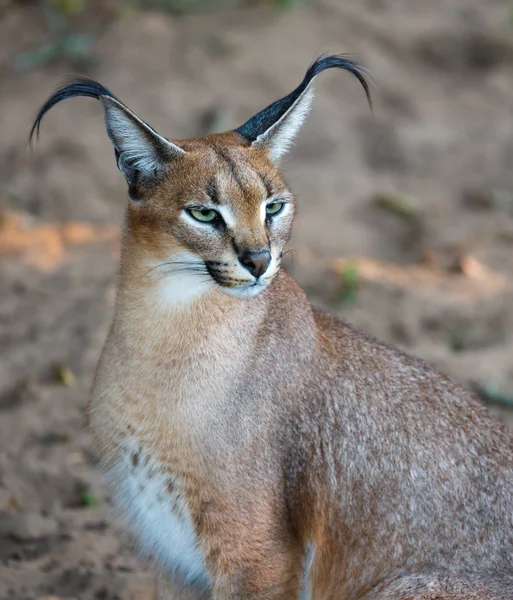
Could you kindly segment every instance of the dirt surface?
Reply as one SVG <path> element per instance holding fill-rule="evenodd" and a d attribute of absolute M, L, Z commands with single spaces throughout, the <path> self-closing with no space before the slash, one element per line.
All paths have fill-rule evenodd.
<path fill-rule="evenodd" d="M 513 30 L 509 21 L 510 0 L 357 0 L 317 0 L 283 13 L 266 6 L 173 17 L 154 13 L 130 15 L 101 28 L 93 49 L 97 63 L 88 70 L 165 136 L 179 138 L 235 126 L 296 85 L 313 58 L 326 51 L 354 53 L 373 73 L 375 112 L 371 115 L 357 82 L 348 75 L 330 72 L 319 78 L 313 112 L 284 167 L 300 204 L 288 267 L 315 301 L 381 338 L 428 359 L 469 386 L 478 383 L 507 396 L 513 395 Z M 17 54 L 47 41 L 38 8 L 23 3 L 4 10 L 0 24 L 0 210 L 0 598 L 37 598 L 149 600 L 155 598 L 152 572 L 134 557 L 129 541 L 120 533 L 98 473 L 83 413 L 92 376 L 111 316 L 118 249 L 118 229 L 127 195 L 103 126 L 100 105 L 82 98 L 58 106 L 43 124 L 41 141 L 30 154 L 25 138 L 36 109 L 63 77 L 77 70 L 65 63 L 20 73 L 12 69 Z"/>

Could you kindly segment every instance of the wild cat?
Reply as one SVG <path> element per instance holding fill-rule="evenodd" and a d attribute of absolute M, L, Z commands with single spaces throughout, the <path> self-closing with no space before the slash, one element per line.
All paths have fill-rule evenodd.
<path fill-rule="evenodd" d="M 306 600 L 428 600 L 491 600 L 513 598 L 513 436 L 488 414 L 473 395 L 424 362 L 378 342 L 309 304 L 301 288 L 279 267 L 294 217 L 295 199 L 277 165 L 305 120 L 312 100 L 312 80 L 325 69 L 340 68 L 355 75 L 371 99 L 362 67 L 343 56 L 322 56 L 308 70 L 300 86 L 232 131 L 193 139 L 168 141 L 132 112 L 107 89 L 93 80 L 77 79 L 55 92 L 41 109 L 32 128 L 35 133 L 47 111 L 63 99 L 86 95 L 100 100 L 119 168 L 127 180 L 129 191 L 114 319 L 97 369 L 90 406 L 90 422 L 103 470 L 142 547 L 189 594 L 223 600 L 301 599 Z"/>

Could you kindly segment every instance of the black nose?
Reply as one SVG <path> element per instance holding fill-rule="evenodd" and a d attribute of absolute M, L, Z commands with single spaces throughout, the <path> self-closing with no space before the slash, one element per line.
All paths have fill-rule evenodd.
<path fill-rule="evenodd" d="M 266 270 L 271 260 L 271 255 L 268 249 L 256 252 L 250 251 L 245 251 L 239 255 L 239 262 L 256 278 L 260 277 Z"/>

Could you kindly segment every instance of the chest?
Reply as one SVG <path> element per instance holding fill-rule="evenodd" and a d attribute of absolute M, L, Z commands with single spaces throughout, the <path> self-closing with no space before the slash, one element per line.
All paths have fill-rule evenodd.
<path fill-rule="evenodd" d="M 117 505 L 137 539 L 140 549 L 145 556 L 156 559 L 168 572 L 176 574 L 186 583 L 209 587 L 209 580 L 201 548 L 194 529 L 192 520 L 180 490 L 180 483 L 176 477 L 161 465 L 154 461 L 149 453 L 143 449 L 134 441 L 128 441 L 123 446 L 116 463 L 107 475 L 114 490 Z"/>

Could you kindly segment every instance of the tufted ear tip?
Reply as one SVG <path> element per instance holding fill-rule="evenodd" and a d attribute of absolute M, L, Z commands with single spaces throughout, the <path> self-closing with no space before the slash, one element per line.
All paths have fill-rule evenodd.
<path fill-rule="evenodd" d="M 372 110 L 372 100 L 369 85 L 365 76 L 365 69 L 354 61 L 342 55 L 327 55 L 319 58 L 310 66 L 299 86 L 286 96 L 276 101 L 252 117 L 235 131 L 247 139 L 252 143 L 268 149 L 270 158 L 274 162 L 278 161 L 281 156 L 286 153 L 307 117 L 313 97 L 312 81 L 322 72 L 328 69 L 337 68 L 347 71 L 354 75 L 363 87 L 369 104 Z"/>
<path fill-rule="evenodd" d="M 47 112 L 57 104 L 66 99 L 79 96 L 99 99 L 104 96 L 115 98 L 114 94 L 107 88 L 98 82 L 94 80 L 86 78 L 74 78 L 66 82 L 53 93 L 40 108 L 32 125 L 29 136 L 29 142 L 32 142 L 34 137 L 38 138 L 42 121 Z"/>
<path fill-rule="evenodd" d="M 184 150 L 160 135 L 156 131 L 129 109 L 107 88 L 98 82 L 87 78 L 79 78 L 71 81 L 56 90 L 47 100 L 40 109 L 32 126 L 29 137 L 30 142 L 39 136 L 41 122 L 48 111 L 54 106 L 64 100 L 74 97 L 91 97 L 100 101 L 104 110 L 106 129 L 109 137 L 114 146 L 118 166 L 124 175 L 130 188 L 141 182 L 149 183 L 159 180 L 165 172 L 170 161 L 185 154 Z"/>

